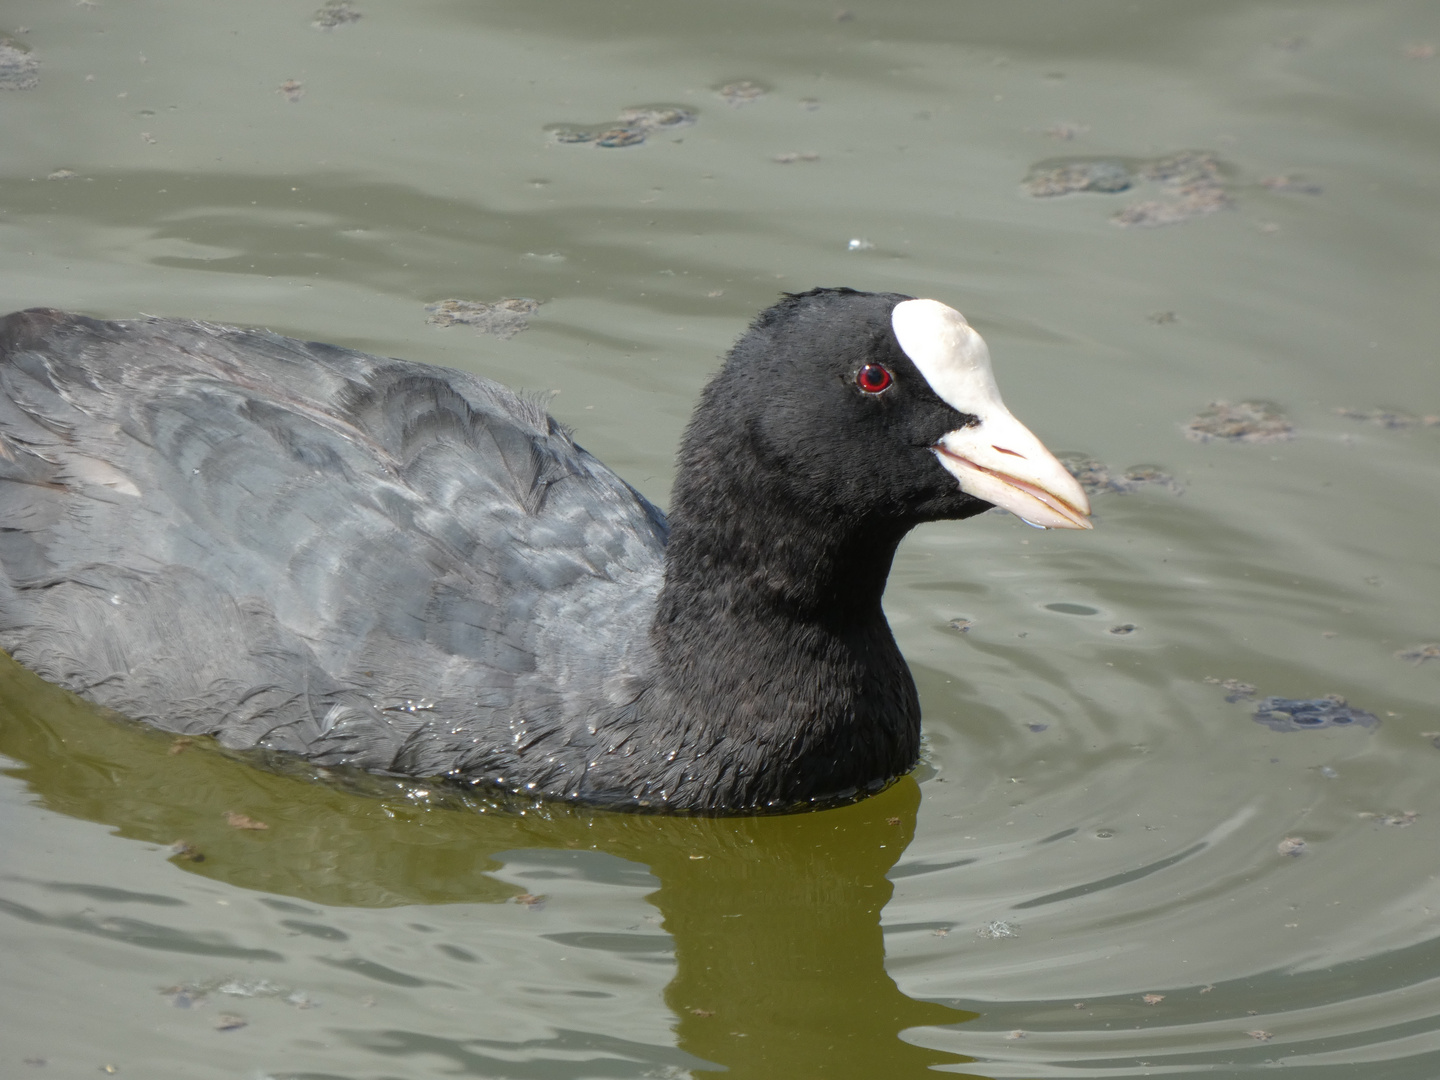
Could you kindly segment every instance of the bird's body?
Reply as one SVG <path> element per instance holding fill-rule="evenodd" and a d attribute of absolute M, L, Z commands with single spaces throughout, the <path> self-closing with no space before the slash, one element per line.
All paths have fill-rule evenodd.
<path fill-rule="evenodd" d="M 683 446 L 671 520 L 581 448 L 541 407 L 477 376 L 254 332 L 166 319 L 107 323 L 45 310 L 20 313 L 0 322 L 0 647 L 50 681 L 152 726 L 384 773 L 432 776 L 601 805 L 727 811 L 778 809 L 865 791 L 909 769 L 918 754 L 919 710 L 913 685 L 879 605 L 896 544 L 920 520 L 977 514 L 990 504 L 959 490 L 950 465 L 896 484 L 897 462 L 874 457 L 899 434 L 907 457 L 933 462 L 956 413 L 903 367 L 890 315 L 906 298 L 825 290 L 789 299 L 759 319 L 707 391 Z M 839 313 L 853 322 L 814 364 L 841 373 L 755 414 L 751 390 L 783 398 L 803 363 L 772 346 L 820 330 Z M 857 389 L 855 369 L 882 338 L 888 361 L 931 417 L 910 437 L 898 394 Z M 894 413 L 837 458 L 824 445 L 879 403 Z"/>

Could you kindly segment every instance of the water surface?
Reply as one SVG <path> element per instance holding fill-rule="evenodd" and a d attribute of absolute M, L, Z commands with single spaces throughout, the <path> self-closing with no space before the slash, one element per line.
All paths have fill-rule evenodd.
<path fill-rule="evenodd" d="M 1283 1064 L 1291 1075 L 1429 1079 L 1440 1072 L 1440 882 L 1437 873 L 1440 663 L 1416 648 L 1440 641 L 1439 426 L 1440 259 L 1440 12 L 1425 2 L 883 4 L 354 2 L 359 19 L 316 30 L 314 0 L 229 4 L 12 1 L 0 31 L 40 63 L 37 87 L 0 91 L 0 277 L 7 306 L 57 305 L 104 317 L 184 314 L 463 368 L 544 392 L 586 446 L 663 506 L 675 445 L 700 385 L 749 318 L 783 291 L 833 283 L 931 296 L 961 308 L 989 340 L 1008 404 L 1053 447 L 1134 482 L 1097 494 L 1095 533 L 1042 534 L 1000 515 L 922 528 L 902 547 L 885 604 L 924 701 L 927 760 L 913 778 L 858 806 L 786 819 L 673 821 L 542 808 L 506 814 L 424 793 L 278 773 L 102 717 L 8 665 L 1 666 L 0 1073 L 170 1078 L 677 1077 L 727 1068 L 736 1077 L 1236 1075 Z M 1217 400 L 1270 402 L 1294 427 L 1285 442 L 1189 441 L 1184 425 Z M 1329 695 L 1376 716 L 1379 725 L 1279 731 L 1252 719 L 1256 700 Z M 426 324 L 427 303 L 538 299 L 530 327 L 509 339 Z M 681 105 L 696 118 L 623 148 L 557 143 L 547 127 L 619 124 L 623 109 Z M 1036 197 L 1023 186 L 1033 167 L 1096 163 L 1131 178 L 1125 190 Z M 1145 172 L 1187 150 L 1212 163 L 1199 194 Z M 1149 202 L 1186 221 L 1120 228 Z"/>

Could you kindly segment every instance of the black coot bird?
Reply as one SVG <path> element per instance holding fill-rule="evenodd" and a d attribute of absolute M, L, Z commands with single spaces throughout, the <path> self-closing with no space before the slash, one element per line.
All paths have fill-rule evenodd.
<path fill-rule="evenodd" d="M 0 321 L 0 646 L 27 668 L 89 700 L 169 732 L 212 735 L 227 747 L 284 751 L 313 761 L 615 807 L 731 812 L 794 809 L 868 792 L 914 767 L 921 721 L 915 687 L 882 613 L 881 596 L 898 542 L 919 522 L 970 517 L 998 504 L 1039 527 L 1090 528 L 1083 489 L 1000 401 L 985 344 L 958 312 L 933 300 L 823 288 L 786 298 L 756 318 L 704 391 L 682 442 L 669 518 L 588 453 L 538 405 L 474 375 L 248 330 L 166 319 L 107 322 L 47 309 L 19 312 Z"/>

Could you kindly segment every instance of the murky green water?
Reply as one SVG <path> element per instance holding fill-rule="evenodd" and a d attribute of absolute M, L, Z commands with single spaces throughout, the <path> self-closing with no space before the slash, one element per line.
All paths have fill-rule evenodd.
<path fill-rule="evenodd" d="M 1396 656 L 1440 639 L 1440 428 L 1422 419 L 1440 412 L 1440 9 L 1430 3 L 853 3 L 678 3 L 354 2 L 359 20 L 313 29 L 316 0 L 208 3 L 10 0 L 0 30 L 40 63 L 38 87 L 0 91 L 0 292 L 7 308 L 49 304 L 116 318 L 142 312 L 242 323 L 482 372 L 515 386 L 558 391 L 552 407 L 589 448 L 663 505 L 674 446 L 699 386 L 748 318 L 783 290 L 838 283 L 935 297 L 962 309 L 989 339 L 1009 405 L 1050 444 L 1122 472 L 1143 463 L 1174 480 L 1096 496 L 1096 532 L 1037 534 L 1005 516 L 924 528 L 903 546 L 886 604 L 924 697 L 929 756 L 916 777 L 859 806 L 782 820 L 676 821 L 543 810 L 516 816 L 443 805 L 413 791 L 360 792 L 269 772 L 97 716 L 10 666 L 1 666 L 0 1075 L 178 1078 L 673 1077 L 725 1068 L 735 1077 L 1236 1075 L 1283 1064 L 1289 1075 L 1431 1079 L 1440 1069 L 1440 661 Z M 1183 425 L 1219 399 L 1273 401 L 1295 426 L 1288 442 L 1188 442 Z M 623 108 L 660 103 L 693 108 L 697 120 L 623 149 L 553 143 L 547 125 L 616 125 Z M 1332 694 L 1378 717 L 1379 725 L 1278 732 L 1252 719 L 1256 699 Z M 540 299 L 531 327 L 509 340 L 425 323 L 427 302 Z M 1037 197 L 1021 186 L 1036 163 L 1118 167 L 1127 190 Z M 1185 150 L 1214 154 L 1202 184 L 1142 174 Z M 1188 217 L 1166 227 L 1116 227 L 1114 215 Z M 716 90 L 747 79 L 765 93 L 731 105 Z M 1227 703 L 1223 679 L 1252 684 L 1256 695 Z"/>

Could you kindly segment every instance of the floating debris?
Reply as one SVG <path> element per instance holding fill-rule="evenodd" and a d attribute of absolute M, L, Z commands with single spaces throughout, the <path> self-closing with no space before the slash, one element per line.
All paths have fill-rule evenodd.
<path fill-rule="evenodd" d="M 692 1015 L 703 1018 L 711 1017 L 715 1015 L 715 1010 L 696 1007 L 693 1007 L 688 1010 Z"/>
<path fill-rule="evenodd" d="M 565 145 L 578 144 L 592 144 L 605 148 L 616 148 L 638 145 L 645 141 L 646 134 L 643 128 L 601 124 L 588 126 L 564 125 L 551 125 L 545 128 L 554 142 Z"/>
<path fill-rule="evenodd" d="M 639 145 L 652 133 L 674 130 L 696 123 L 697 114 L 693 109 L 682 105 L 657 104 L 628 107 L 622 110 L 616 122 L 592 125 L 548 124 L 544 129 L 555 142 L 562 144 L 592 143 L 603 148 L 618 148 Z"/>
<path fill-rule="evenodd" d="M 1250 400 L 1233 403 L 1221 400 L 1213 402 L 1185 425 L 1185 436 L 1192 441 L 1203 442 L 1220 439 L 1236 442 L 1261 443 L 1284 441 L 1293 438 L 1293 426 L 1278 405 L 1267 401 Z"/>
<path fill-rule="evenodd" d="M 1379 818 L 1381 824 L 1400 827 L 1406 827 L 1413 824 L 1419 817 L 1418 811 L 1409 810 L 1394 814 L 1385 815 Z"/>
<path fill-rule="evenodd" d="M 1114 482 L 1129 485 L 1129 490 L 1134 491 L 1146 485 L 1158 486 L 1176 495 L 1183 494 L 1184 486 L 1171 475 L 1163 471 L 1157 466 L 1142 464 L 1127 468 L 1120 479 Z"/>
<path fill-rule="evenodd" d="M 1111 217 L 1112 223 L 1120 227 L 1158 227 L 1177 224 L 1226 208 L 1232 204 L 1227 194 L 1219 187 L 1196 187 L 1195 189 L 1183 192 L 1179 198 L 1172 200 L 1149 200 L 1126 207 Z"/>
<path fill-rule="evenodd" d="M 459 324 L 471 326 L 482 332 L 507 340 L 529 327 L 529 317 L 541 307 L 541 302 L 527 298 L 505 298 L 493 303 L 450 299 L 426 305 L 425 310 L 431 313 L 426 321 L 441 328 Z"/>
<path fill-rule="evenodd" d="M 551 136 L 552 141 L 561 144 L 573 144 L 593 142 L 602 130 L 609 130 L 603 125 L 580 126 L 563 124 L 551 124 L 542 129 Z"/>
<path fill-rule="evenodd" d="M 728 83 L 716 88 L 717 95 L 729 105 L 737 107 L 749 104 L 766 95 L 769 91 L 769 87 L 753 80 L 740 80 L 735 82 Z"/>
<path fill-rule="evenodd" d="M 248 1025 L 248 1020 L 241 1016 L 235 1014 L 223 1013 L 218 1016 L 214 1026 L 216 1030 L 221 1031 L 237 1030 Z"/>
<path fill-rule="evenodd" d="M 967 633 L 974 623 L 970 620 L 962 617 L 958 617 L 951 620 L 946 624 L 948 628 L 960 633 Z"/>
<path fill-rule="evenodd" d="M 1182 223 L 1195 216 L 1190 210 L 1175 202 L 1167 202 L 1156 200 L 1149 200 L 1128 206 L 1111 217 L 1112 223 L 1122 227 L 1138 226 L 1143 227 L 1155 227 Z"/>
<path fill-rule="evenodd" d="M 1016 1029 L 1008 1033 L 1004 1038 L 1008 1040 L 1021 1040 L 1028 1037 L 1028 1032 L 1020 1029 Z"/>
<path fill-rule="evenodd" d="M 1118 474 L 1114 473 L 1099 460 L 1076 454 L 1062 456 L 1062 463 L 1088 494 L 1112 493 L 1123 494 L 1132 494 L 1148 484 L 1161 487 L 1175 494 L 1181 494 L 1184 488 L 1173 477 L 1156 466 L 1148 465 L 1133 466 Z"/>
<path fill-rule="evenodd" d="M 1364 410 L 1346 407 L 1339 407 L 1335 409 L 1336 414 L 1349 419 L 1368 422 L 1385 428 L 1398 429 L 1419 425 L 1426 426 L 1440 426 L 1440 415 L 1417 416 L 1405 412 L 1380 409 Z"/>
<path fill-rule="evenodd" d="M 1202 151 L 1183 151 L 1144 163 L 1139 172 L 1143 178 L 1160 184 L 1174 193 L 1171 199 L 1145 201 L 1126 207 L 1112 217 L 1112 223 L 1122 227 L 1152 227 L 1176 224 L 1229 207 L 1231 202 L 1223 183 L 1219 160 L 1213 153 Z"/>
<path fill-rule="evenodd" d="M 303 83 L 297 80 L 291 79 L 281 84 L 278 88 L 276 92 L 284 95 L 290 103 L 297 103 L 304 94 Z"/>
<path fill-rule="evenodd" d="M 1226 693 L 1226 702 L 1235 703 L 1246 698 L 1253 697 L 1257 692 L 1256 686 L 1234 679 L 1221 680 L 1212 676 L 1206 676 L 1203 681 L 1208 684 L 1220 686 Z"/>
<path fill-rule="evenodd" d="M 1337 695 L 1328 695 L 1319 699 L 1302 700 L 1268 697 L 1257 703 L 1253 719 L 1277 732 L 1287 732 L 1335 727 L 1352 727 L 1374 728 L 1379 726 L 1379 718 L 1364 710 L 1350 707 L 1344 698 Z"/>
<path fill-rule="evenodd" d="M 312 25 L 316 29 L 328 32 L 340 26 L 358 21 L 363 15 L 349 0 L 328 0 L 325 4 L 314 13 Z"/>
<path fill-rule="evenodd" d="M 803 152 L 787 152 L 773 156 L 772 160 L 777 163 L 786 164 L 792 164 L 798 162 L 812 162 L 820 160 L 818 153 Z"/>
<path fill-rule="evenodd" d="M 1178 321 L 1177 314 L 1173 311 L 1158 311 L 1147 316 L 1147 320 L 1157 325 L 1173 324 Z"/>
<path fill-rule="evenodd" d="M 646 137 L 645 131 L 637 127 L 627 127 L 622 126 L 608 129 L 597 134 L 594 140 L 596 146 L 604 148 L 619 148 L 637 145 L 644 142 Z"/>
<path fill-rule="evenodd" d="M 1272 1033 L 1264 1030 L 1257 1029 L 1245 1032 L 1246 1035 L 1258 1041 L 1265 1042 L 1271 1041 L 1273 1037 Z"/>
<path fill-rule="evenodd" d="M 1399 651 L 1395 654 L 1397 658 L 1417 664 L 1422 664 L 1429 660 L 1440 660 L 1440 643 L 1424 643 Z"/>
<path fill-rule="evenodd" d="M 640 128 L 648 132 L 670 130 L 692 125 L 696 122 L 697 114 L 693 109 L 682 105 L 657 104 L 628 107 L 622 110 L 618 118 L 622 124 Z"/>
<path fill-rule="evenodd" d="M 995 920 L 985 924 L 976 931 L 977 936 L 987 939 L 1000 939 L 1017 937 L 1019 929 L 1017 924 L 999 920 Z"/>
<path fill-rule="evenodd" d="M 1310 182 L 1298 177 L 1286 175 L 1278 175 L 1260 179 L 1260 184 L 1267 189 L 1281 193 L 1291 194 L 1318 195 L 1323 193 L 1323 187 L 1316 183 Z"/>
<path fill-rule="evenodd" d="M 1289 857 L 1299 857 L 1307 851 L 1307 842 L 1302 837 L 1287 837 L 1278 843 L 1277 849 L 1278 854 Z"/>
<path fill-rule="evenodd" d="M 251 998 L 276 998 L 297 1008 L 313 1008 L 316 1004 L 307 994 L 272 982 L 267 979 L 239 979 L 232 976 L 224 976 L 197 983 L 182 983 L 161 988 L 158 993 L 170 999 L 172 1005 L 181 1008 L 190 1008 L 200 1005 L 212 994 L 221 994 L 232 997 Z"/>
<path fill-rule="evenodd" d="M 179 736 L 173 740 L 167 750 L 167 754 L 172 756 L 180 754 L 194 744 L 193 738 L 186 736 Z"/>
<path fill-rule="evenodd" d="M 1033 166 L 1021 188 L 1034 197 L 1050 197 L 1080 192 L 1115 193 L 1131 189 L 1138 181 L 1153 181 L 1167 190 L 1167 198 L 1134 203 L 1112 216 L 1112 223 L 1121 226 L 1155 226 L 1175 224 L 1231 206 L 1218 157 L 1211 152 L 1188 150 L 1136 163 L 1118 158 L 1080 158 L 1043 161 Z"/>
<path fill-rule="evenodd" d="M 54 171 L 47 175 L 46 179 L 52 181 L 59 181 L 72 179 L 80 175 L 73 170 L 62 168 Z"/>
<path fill-rule="evenodd" d="M 1029 722 L 1024 726 L 1032 733 L 1041 733 L 1048 730 L 1049 724 L 1038 722 Z"/>
<path fill-rule="evenodd" d="M 848 251 L 858 251 L 873 250 L 875 246 L 873 242 L 862 238 L 853 238 L 848 241 L 847 248 Z"/>
<path fill-rule="evenodd" d="M 0 90 L 28 90 L 38 87 L 40 62 L 32 53 L 5 41 L 0 41 Z"/>
<path fill-rule="evenodd" d="M 1109 634 L 1122 636 L 1131 634 L 1139 629 L 1136 625 L 1127 623 L 1114 626 L 1109 629 Z"/>
<path fill-rule="evenodd" d="M 1143 1002 L 1148 1005 L 1157 1005 L 1165 999 L 1165 994 L 1146 993 L 1142 998 Z"/>
<path fill-rule="evenodd" d="M 537 909 L 544 906 L 548 896 L 526 893 L 516 895 L 513 899 L 516 903 L 533 909 Z"/>
<path fill-rule="evenodd" d="M 203 862 L 206 857 L 197 847 L 184 840 L 178 840 L 171 845 L 172 856 L 183 861 L 198 862 Z"/>
<path fill-rule="evenodd" d="M 1148 161 L 1141 166 L 1140 173 L 1144 178 L 1170 184 L 1189 184 L 1199 182 L 1220 182 L 1220 165 L 1218 157 L 1212 152 L 1187 150 Z"/>
<path fill-rule="evenodd" d="M 1063 455 L 1061 460 L 1067 471 L 1076 479 L 1087 494 L 1096 494 L 1103 491 L 1129 492 L 1129 487 L 1116 486 L 1114 478 L 1108 467 L 1097 459 L 1076 455 Z"/>
<path fill-rule="evenodd" d="M 270 829 L 268 824 L 251 818 L 246 815 L 233 811 L 227 811 L 225 815 L 227 823 L 234 829 L 261 831 Z"/>
<path fill-rule="evenodd" d="M 1023 190 L 1035 197 L 1051 197 L 1085 191 L 1113 193 L 1130 189 L 1135 178 L 1125 163 L 1116 159 L 1089 159 L 1058 162 L 1042 162 L 1034 166 L 1023 182 Z"/>
<path fill-rule="evenodd" d="M 1070 141 L 1090 130 L 1089 126 L 1065 122 L 1057 122 L 1044 130 L 1043 134 L 1048 137 L 1063 141 Z"/>

